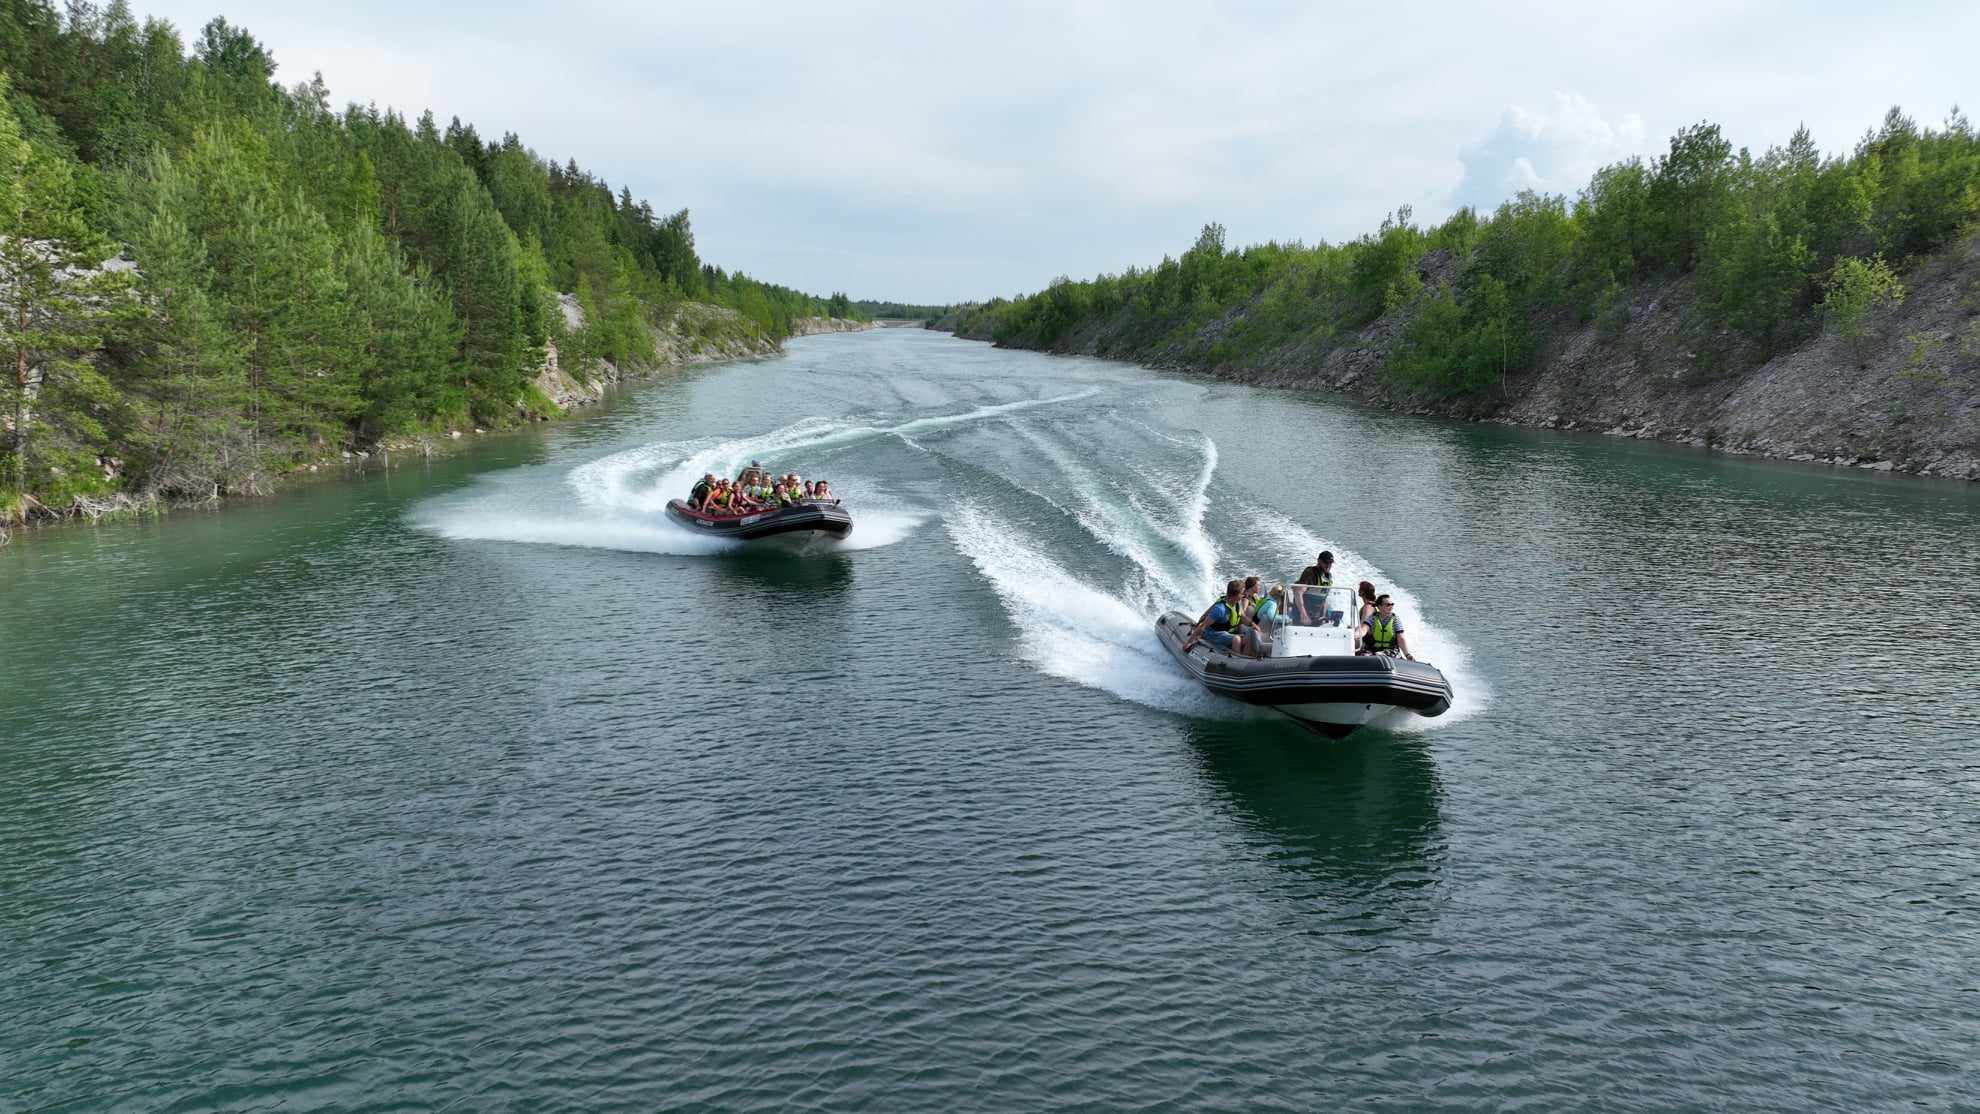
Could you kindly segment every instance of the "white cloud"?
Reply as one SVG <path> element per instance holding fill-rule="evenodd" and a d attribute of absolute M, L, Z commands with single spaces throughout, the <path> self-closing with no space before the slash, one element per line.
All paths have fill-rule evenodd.
<path fill-rule="evenodd" d="M 1980 41 L 1980 7 L 1969 0 L 1927 0 L 1879 11 L 1873 31 L 1847 10 L 1782 13 L 1769 4 L 1666 0 L 1651 21 L 1638 10 L 1543 0 L 1509 0 L 1489 8 L 1432 0 L 1405 9 L 1268 0 L 1003 0 L 915 6 L 775 0 L 739 5 L 663 0 L 573 0 L 554 6 L 518 0 L 349 0 L 339 7 L 298 0 L 256 0 L 235 17 L 271 47 L 289 83 L 321 67 L 334 96 L 459 116 L 490 138 L 512 129 L 545 157 L 568 158 L 664 210 L 691 209 L 699 248 L 711 262 L 805 289 L 941 301 L 1038 288 L 1056 274 L 1086 275 L 1183 251 L 1206 220 L 1226 223 L 1232 243 L 1353 238 L 1405 202 L 1425 221 L 1457 202 L 1493 206 L 1523 187 L 1573 193 L 1602 162 L 1659 149 L 1674 129 L 1707 117 L 1758 151 L 1805 122 L 1830 150 L 1845 147 L 1893 101 L 1932 121 L 1971 86 L 1968 42 Z M 133 0 L 140 13 L 166 15 L 192 33 L 219 0 Z"/>
<path fill-rule="evenodd" d="M 1469 205 L 1487 212 L 1522 190 L 1573 196 L 1601 166 L 1645 153 L 1649 141 L 1642 118 L 1628 114 L 1611 121 L 1588 99 L 1573 92 L 1555 92 L 1546 108 L 1538 111 L 1512 107 L 1485 139 L 1461 152 L 1463 174 L 1451 194 L 1453 207 Z"/>

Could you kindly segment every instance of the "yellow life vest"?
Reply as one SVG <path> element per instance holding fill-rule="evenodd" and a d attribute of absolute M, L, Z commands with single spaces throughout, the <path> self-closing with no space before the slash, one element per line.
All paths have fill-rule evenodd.
<path fill-rule="evenodd" d="M 1378 651 L 1385 651 L 1394 648 L 1396 637 L 1396 617 L 1392 614 L 1385 623 L 1380 615 L 1370 616 L 1369 623 L 1370 627 L 1369 640 L 1372 648 Z"/>

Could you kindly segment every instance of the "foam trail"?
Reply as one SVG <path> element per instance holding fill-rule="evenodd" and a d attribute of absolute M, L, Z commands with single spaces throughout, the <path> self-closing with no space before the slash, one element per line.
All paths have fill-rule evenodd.
<path fill-rule="evenodd" d="M 1192 494 L 1183 506 L 1183 512 L 1178 525 L 1183 547 L 1190 554 L 1197 577 L 1192 596 L 1213 597 L 1220 594 L 1215 578 L 1216 548 L 1203 525 L 1209 506 L 1209 488 L 1219 463 L 1217 443 L 1206 434 L 1198 433 L 1201 440 L 1198 446 L 1139 422 L 1133 424 L 1154 436 L 1178 445 L 1198 448 L 1203 457 Z"/>
<path fill-rule="evenodd" d="M 844 551 L 878 548 L 904 540 L 932 516 L 927 510 L 901 502 L 868 478 L 857 475 L 833 476 L 832 482 L 841 497 L 856 511 L 854 531 L 847 539 L 830 544 L 832 549 Z"/>
<path fill-rule="evenodd" d="M 1046 496 L 1040 496 L 1072 517 L 1094 539 L 1131 563 L 1142 583 L 1132 595 L 1145 610 L 1156 611 L 1186 604 L 1209 591 L 1216 551 L 1203 526 L 1209 484 L 1218 463 L 1215 443 L 1207 437 L 1192 442 L 1157 434 L 1202 456 L 1191 472 L 1186 494 L 1180 494 L 1156 471 L 1098 473 L 1040 430 L 1016 425 L 1013 431 L 1028 442 L 1037 455 L 1053 464 L 1061 476 L 1061 485 L 1077 505 L 1070 508 Z M 1153 506 L 1124 480 L 1135 475 L 1151 489 L 1157 501 Z M 1171 553 L 1179 549 L 1185 566 L 1179 570 Z"/>
<path fill-rule="evenodd" d="M 1397 716 L 1379 725 L 1398 732 L 1419 732 L 1473 717 L 1490 705 L 1492 693 L 1472 668 L 1470 648 L 1454 635 L 1430 621 L 1414 594 L 1391 581 L 1377 566 L 1353 551 L 1314 534 L 1290 518 L 1268 507 L 1247 508 L 1246 519 L 1287 568 L 1305 567 L 1320 550 L 1330 550 L 1335 554 L 1334 577 L 1336 584 L 1369 580 L 1392 596 L 1405 625 L 1411 650 L 1418 658 L 1439 667 L 1453 687 L 1453 705 L 1443 716 L 1431 719 L 1408 715 Z"/>
<path fill-rule="evenodd" d="M 960 413 L 916 418 L 894 424 L 859 424 L 813 416 L 764 434 L 724 441 L 702 440 L 635 447 L 572 468 L 564 481 L 587 514 L 571 515 L 567 506 L 548 505 L 539 513 L 516 513 L 517 495 L 501 483 L 465 499 L 449 499 L 420 509 L 413 516 L 416 525 L 447 538 L 582 546 L 685 555 L 721 553 L 736 548 L 735 543 L 711 539 L 675 525 L 664 517 L 666 503 L 689 490 L 702 473 L 731 474 L 749 460 L 826 449 L 892 435 L 912 444 L 912 436 L 1094 396 L 1102 389 L 1096 385 L 1066 394 L 984 406 Z M 840 494 L 859 509 L 854 535 L 834 548 L 849 550 L 869 549 L 903 540 L 928 518 L 926 511 L 889 504 L 879 492 L 849 478 L 834 480 Z"/>
<path fill-rule="evenodd" d="M 773 431 L 684 450 L 684 445 L 655 445 L 628 450 L 584 465 L 572 471 L 569 482 L 589 504 L 660 512 L 670 499 L 682 496 L 705 472 L 731 476 L 749 461 L 829 449 L 883 437 L 898 436 L 908 440 L 914 435 L 995 418 L 1016 412 L 1090 398 L 1101 390 L 1096 386 L 1069 394 L 990 405 L 955 414 L 923 417 L 892 424 L 860 424 L 821 418 L 808 418 Z"/>
<path fill-rule="evenodd" d="M 435 511 L 414 520 L 416 525 L 442 537 L 454 540 L 500 541 L 679 555 L 707 555 L 735 548 L 734 543 L 693 534 L 667 523 L 602 522 L 592 523 L 555 516 L 525 516 L 464 507 Z"/>
<path fill-rule="evenodd" d="M 485 478 L 467 493 L 425 502 L 408 515 L 413 525 L 447 539 L 543 544 L 679 555 L 707 555 L 735 548 L 735 543 L 703 536 L 680 528 L 662 516 L 648 515 L 576 513 L 560 500 L 534 497 L 512 478 Z"/>
<path fill-rule="evenodd" d="M 1256 708 L 1211 696 L 1178 668 L 1153 635 L 1151 617 L 1123 600 L 1073 576 L 1010 526 L 973 502 L 964 501 L 943 520 L 956 547 L 987 578 L 1017 628 L 1020 655 L 1047 673 L 1157 708 L 1203 718 L 1252 719 L 1262 716 Z"/>
<path fill-rule="evenodd" d="M 1062 488 L 1071 495 L 1078 506 L 1065 509 L 1086 532 L 1117 555 L 1127 559 L 1147 583 L 1143 594 L 1149 602 L 1188 594 L 1187 581 L 1172 574 L 1168 563 L 1160 559 L 1152 548 L 1147 514 L 1131 503 L 1140 503 L 1117 479 L 1101 477 L 1039 431 L 1026 427 L 1014 427 L 1017 434 L 1029 443 L 1034 451 L 1057 468 Z M 1104 478 L 1111 490 L 1100 489 Z"/>
<path fill-rule="evenodd" d="M 734 544 L 709 539 L 672 524 L 664 518 L 665 504 L 687 492 L 704 472 L 729 476 L 750 460 L 809 453 L 887 436 L 911 436 L 1094 396 L 1101 388 L 1089 387 L 1069 394 L 990 405 L 954 414 L 917 418 L 894 424 L 865 424 L 811 417 L 760 435 L 720 441 L 707 440 L 641 446 L 599 458 L 572 469 L 565 481 L 589 516 L 567 522 L 558 518 L 507 521 L 490 506 L 480 515 L 445 515 L 432 527 L 445 536 L 603 546 L 654 552 L 690 554 L 716 553 L 735 548 Z M 868 549 L 900 541 L 926 520 L 926 512 L 890 504 L 878 492 L 850 477 L 834 480 L 839 493 L 857 510 L 854 535 L 834 548 L 849 550 Z"/>

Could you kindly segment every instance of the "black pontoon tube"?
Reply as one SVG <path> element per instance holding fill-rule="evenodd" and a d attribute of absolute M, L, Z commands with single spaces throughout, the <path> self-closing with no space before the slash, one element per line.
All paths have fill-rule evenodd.
<path fill-rule="evenodd" d="M 1383 655 L 1284 657 L 1256 659 L 1233 655 L 1201 642 L 1186 652 L 1181 648 L 1194 624 L 1181 612 L 1170 612 L 1156 622 L 1158 638 L 1192 676 L 1210 692 L 1255 705 L 1274 708 L 1306 725 L 1331 735 L 1344 735 L 1368 719 L 1394 708 L 1431 718 L 1449 709 L 1453 691 L 1441 672 L 1429 664 Z"/>
<path fill-rule="evenodd" d="M 670 518 L 688 528 L 704 535 L 740 541 L 751 541 L 803 532 L 818 533 L 834 540 L 844 539 L 852 532 L 852 517 L 836 502 L 808 502 L 789 507 L 764 510 L 742 515 L 710 515 L 691 509 L 681 499 L 668 502 L 666 510 Z"/>

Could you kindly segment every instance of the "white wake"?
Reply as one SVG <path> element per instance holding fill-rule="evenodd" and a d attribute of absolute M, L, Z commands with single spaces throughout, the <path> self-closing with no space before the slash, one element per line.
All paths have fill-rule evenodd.
<path fill-rule="evenodd" d="M 891 424 L 872 424 L 813 417 L 761 434 L 724 440 L 705 439 L 641 446 L 589 461 L 570 470 L 557 497 L 531 499 L 519 486 L 502 479 L 486 480 L 467 496 L 442 500 L 415 512 L 414 521 L 423 528 L 450 539 L 547 544 L 683 555 L 707 555 L 736 549 L 738 543 L 709 538 L 671 523 L 664 514 L 668 501 L 685 496 L 702 474 L 733 475 L 751 460 L 787 470 L 784 460 L 877 438 L 898 437 L 912 444 L 911 436 L 1091 397 L 1101 388 L 1091 387 L 1063 395 L 995 404 L 953 414 L 925 416 Z M 825 476 L 855 515 L 854 534 L 832 548 L 862 551 L 905 539 L 930 516 L 927 512 L 892 498 L 875 483 L 855 475 Z"/>
<path fill-rule="evenodd" d="M 1152 628 L 1157 614 L 1174 608 L 1194 616 L 1220 595 L 1224 581 L 1256 572 L 1269 584 L 1308 564 L 1324 548 L 1335 552 L 1335 583 L 1369 580 L 1396 600 L 1413 654 L 1441 669 L 1454 687 L 1453 707 L 1435 720 L 1400 714 L 1380 726 L 1411 733 L 1470 718 L 1490 703 L 1490 692 L 1472 668 L 1469 647 L 1425 614 L 1416 596 L 1358 553 L 1314 534 L 1278 511 L 1241 500 L 1224 501 L 1245 532 L 1246 553 L 1221 550 L 1205 522 L 1217 459 L 1215 442 L 1205 436 L 1199 445 L 1150 430 L 1156 436 L 1199 451 L 1201 466 L 1187 479 L 1172 476 L 1165 492 L 1159 474 L 1145 475 L 1155 506 L 1127 488 L 1120 477 L 1098 476 L 1063 448 L 1036 431 L 1020 430 L 1032 450 L 1060 471 L 1057 507 L 1124 566 L 1118 584 L 1082 581 L 1051 555 L 1054 547 L 974 501 L 963 501 L 943 521 L 955 548 L 984 575 L 1016 628 L 1018 655 L 1044 672 L 1160 709 L 1207 718 L 1254 718 L 1271 713 L 1209 694 L 1188 677 L 1160 644 Z M 1168 539 L 1173 555 L 1165 560 L 1151 536 Z M 1264 567 L 1245 568 L 1248 559 Z"/>

